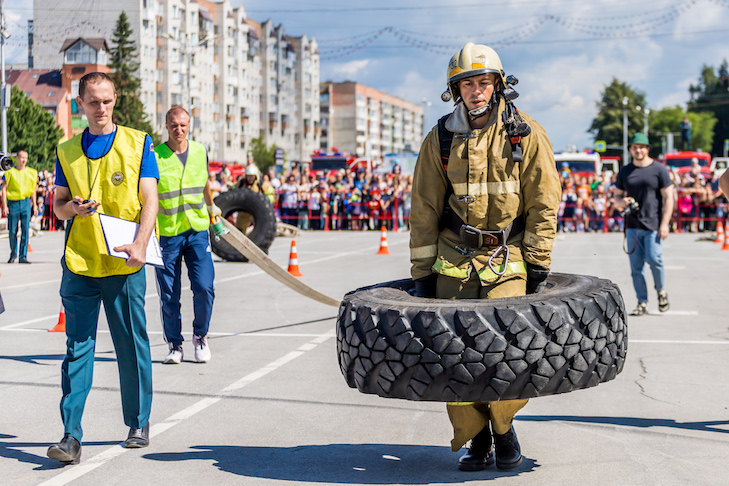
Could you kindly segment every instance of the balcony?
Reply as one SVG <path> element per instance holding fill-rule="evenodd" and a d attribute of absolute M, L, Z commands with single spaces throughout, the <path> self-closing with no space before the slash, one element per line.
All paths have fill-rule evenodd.
<path fill-rule="evenodd" d="M 274 120 L 269 120 L 269 129 L 274 130 L 272 129 L 276 128 L 278 122 Z"/>
<path fill-rule="evenodd" d="M 159 81 L 157 81 L 156 84 L 156 90 L 158 91 L 162 91 L 163 87 L 163 83 Z"/>
<path fill-rule="evenodd" d="M 164 65 L 163 61 L 159 60 L 157 60 L 156 64 L 156 68 L 159 69 L 164 69 Z"/>
<path fill-rule="evenodd" d="M 213 113 L 213 119 L 216 123 L 217 122 L 220 120 L 220 114 L 218 113 Z"/>
<path fill-rule="evenodd" d="M 201 112 L 201 110 L 199 107 L 195 107 L 191 109 L 193 117 L 194 116 L 200 116 Z"/>
<path fill-rule="evenodd" d="M 226 120 L 227 122 L 231 122 L 234 121 L 235 117 L 233 114 L 227 114 L 226 116 Z"/>

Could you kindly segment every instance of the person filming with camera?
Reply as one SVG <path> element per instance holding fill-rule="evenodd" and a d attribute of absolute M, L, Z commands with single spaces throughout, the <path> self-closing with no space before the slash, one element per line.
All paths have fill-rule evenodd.
<path fill-rule="evenodd" d="M 640 316 L 647 313 L 648 292 L 644 269 L 647 262 L 653 275 L 654 285 L 658 295 L 658 309 L 662 312 L 669 310 L 670 305 L 665 287 L 665 276 L 662 257 L 662 242 L 669 235 L 669 225 L 674 207 L 674 196 L 673 185 L 667 168 L 649 157 L 649 138 L 643 133 L 635 133 L 631 139 L 629 147 L 632 162 L 623 166 L 618 173 L 612 203 L 625 219 L 625 235 L 630 263 L 632 279 L 638 302 L 637 307 L 629 315 Z"/>

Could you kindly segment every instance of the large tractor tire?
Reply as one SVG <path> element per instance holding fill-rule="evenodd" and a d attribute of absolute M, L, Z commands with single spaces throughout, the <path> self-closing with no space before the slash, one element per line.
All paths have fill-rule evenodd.
<path fill-rule="evenodd" d="M 538 294 L 502 299 L 462 300 L 427 299 L 414 297 L 407 292 L 413 288 L 411 279 L 388 282 L 356 290 L 345 295 L 340 307 L 336 328 L 338 358 L 341 370 L 349 386 L 362 392 L 386 397 L 423 401 L 463 402 L 520 399 L 563 393 L 590 387 L 612 379 L 623 370 L 627 349 L 627 330 L 625 306 L 619 288 L 610 281 L 588 276 L 552 273 L 548 279 L 548 289 Z"/>
<path fill-rule="evenodd" d="M 267 253 L 276 235 L 276 219 L 274 209 L 267 197 L 260 193 L 244 188 L 237 188 L 226 191 L 215 198 L 214 202 L 222 210 L 222 216 L 234 224 L 263 251 Z M 221 239 L 217 241 L 211 229 L 210 238 L 213 253 L 228 261 L 243 262 L 249 261 L 229 244 Z"/>

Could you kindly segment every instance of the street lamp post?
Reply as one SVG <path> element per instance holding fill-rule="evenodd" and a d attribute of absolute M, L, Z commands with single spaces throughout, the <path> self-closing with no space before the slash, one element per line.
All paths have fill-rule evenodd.
<path fill-rule="evenodd" d="M 639 105 L 635 108 L 639 111 L 643 111 L 644 117 L 644 134 L 645 134 L 647 138 L 649 134 L 648 131 L 648 116 L 650 112 L 650 109 L 646 107 L 644 108 L 643 108 Z"/>
<path fill-rule="evenodd" d="M 428 98 L 423 97 L 421 101 L 423 105 L 422 130 L 423 134 L 422 135 L 424 138 L 427 134 L 426 119 L 427 108 L 431 106 L 432 104 L 431 102 L 426 99 Z"/>
<path fill-rule="evenodd" d="M 628 160 L 628 128 L 627 107 L 629 99 L 626 95 L 622 100 L 623 108 L 623 165 L 626 165 Z"/>
<path fill-rule="evenodd" d="M 1 74 L 0 85 L 0 95 L 2 99 L 0 102 L 0 130 L 2 131 L 1 138 L 1 150 L 3 154 L 7 154 L 7 115 L 8 105 L 10 98 L 8 91 L 8 85 L 6 84 L 5 63 L 5 41 L 8 36 L 5 27 L 4 0 L 0 0 L 0 70 Z"/>

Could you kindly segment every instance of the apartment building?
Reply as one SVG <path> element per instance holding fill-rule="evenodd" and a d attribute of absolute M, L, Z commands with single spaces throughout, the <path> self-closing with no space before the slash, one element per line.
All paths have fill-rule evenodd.
<path fill-rule="evenodd" d="M 423 106 L 407 101 L 355 82 L 346 81 L 337 83 L 330 82 L 322 83 L 320 89 L 321 127 L 320 148 L 325 151 L 335 147 L 343 152 L 378 159 L 389 153 L 418 152 L 422 142 L 423 124 Z"/>
<path fill-rule="evenodd" d="M 233 7 L 228 0 L 34 0 L 34 29 L 33 64 L 36 68 L 57 69 L 64 63 L 60 50 L 63 40 L 57 40 L 59 32 L 75 38 L 82 37 L 105 38 L 111 45 L 111 36 L 120 13 L 126 11 L 138 48 L 141 84 L 140 95 L 150 121 L 160 135 L 166 136 L 164 115 L 170 106 L 181 105 L 192 113 L 190 137 L 207 146 L 211 160 L 246 162 L 252 139 L 261 137 L 267 145 L 275 144 L 284 150 L 286 160 L 310 160 L 312 152 L 319 147 L 318 126 L 319 102 L 319 55 L 316 40 L 306 36 L 292 37 L 285 34 L 283 26 L 270 22 L 258 23 L 247 17 L 244 7 Z"/>

